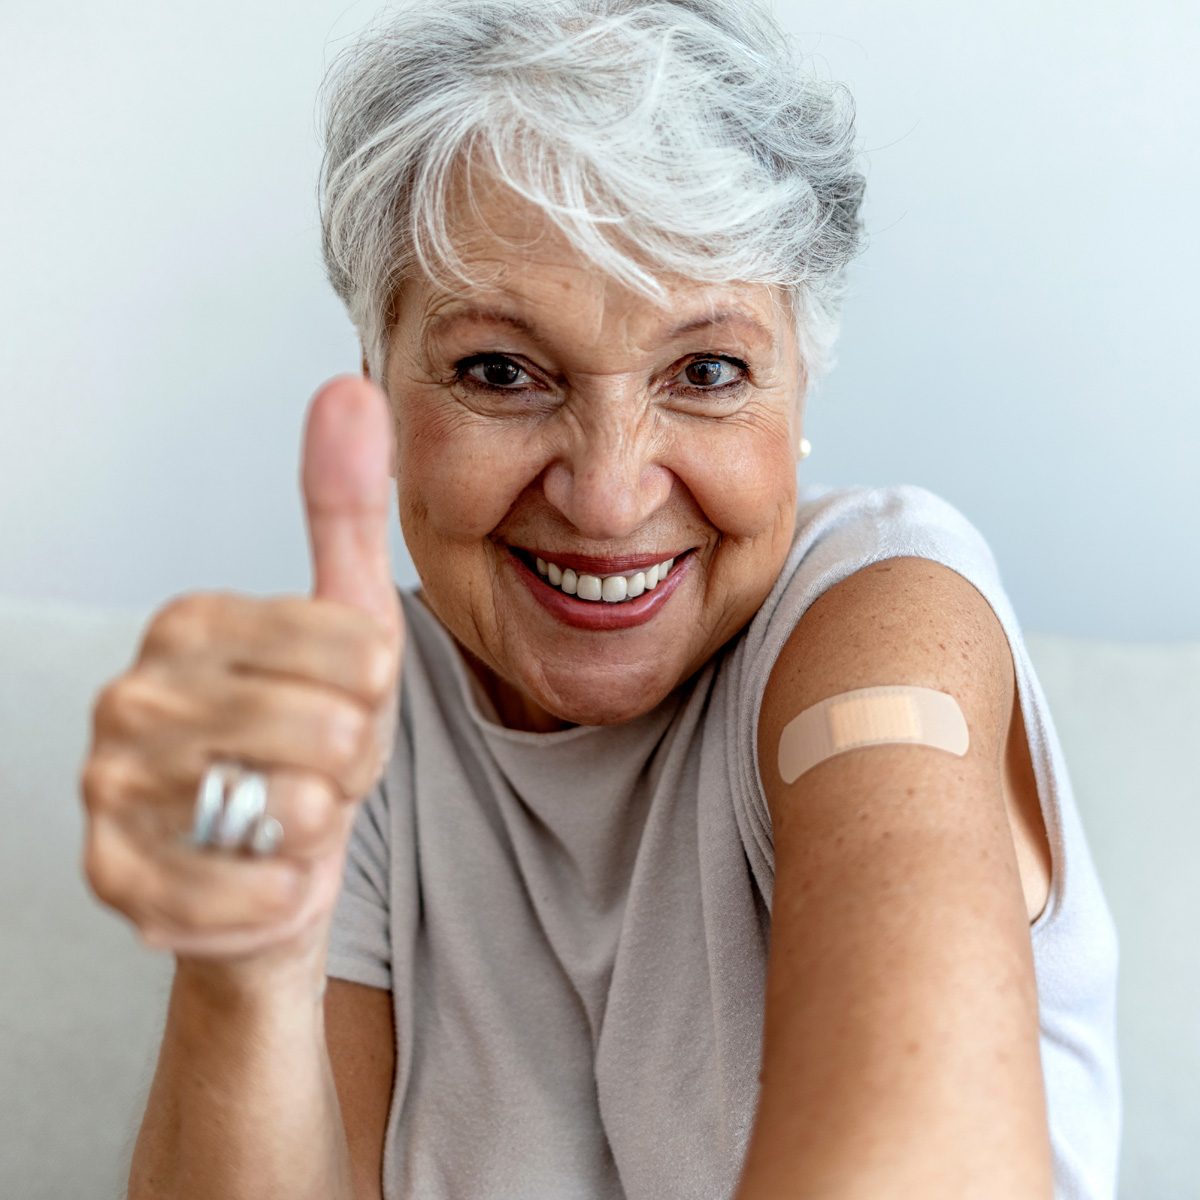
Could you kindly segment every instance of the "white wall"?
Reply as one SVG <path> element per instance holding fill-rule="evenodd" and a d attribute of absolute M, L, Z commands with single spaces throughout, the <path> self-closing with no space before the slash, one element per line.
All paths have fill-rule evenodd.
<path fill-rule="evenodd" d="M 1189 0 L 1063 0 L 779 2 L 779 10 L 826 73 L 852 85 L 869 160 L 869 250 L 856 265 L 838 371 L 810 407 L 808 477 L 822 482 L 921 482 L 956 503 L 989 537 L 1020 618 L 1029 630 L 1128 639 L 1200 637 L 1199 413 L 1194 355 L 1200 252 L 1194 226 L 1200 115 L 1198 6 Z M 106 0 L 2 0 L 0 25 L 0 594 L 131 605 L 201 586 L 268 592 L 305 589 L 309 578 L 296 475 L 301 418 L 320 381 L 358 365 L 353 330 L 321 275 L 316 214 L 316 88 L 326 62 L 376 11 L 377 4 L 215 0 L 201 6 Z M 398 578 L 413 582 L 412 566 L 398 558 Z"/>

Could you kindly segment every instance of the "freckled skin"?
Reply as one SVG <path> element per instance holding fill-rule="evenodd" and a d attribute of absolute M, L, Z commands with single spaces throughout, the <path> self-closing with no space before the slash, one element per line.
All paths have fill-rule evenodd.
<path fill-rule="evenodd" d="M 458 297 L 423 277 L 408 281 L 397 297 L 385 386 L 396 420 L 396 465 L 400 521 L 429 605 L 461 646 L 508 726 L 533 730 L 627 721 L 647 712 L 692 674 L 752 618 L 776 579 L 794 534 L 797 452 L 802 430 L 804 377 L 787 304 L 768 286 L 667 280 L 671 302 L 663 308 L 605 277 L 536 210 L 498 183 L 481 188 L 476 174 L 475 207 L 453 204 L 450 228 L 468 269 L 492 279 L 485 288 Z M 661 553 L 661 558 L 695 547 L 689 575 L 653 619 L 637 628 L 599 633 L 567 627 L 539 605 L 508 563 L 504 544 L 598 555 Z M 456 379 L 456 363 L 478 354 L 503 355 L 523 372 L 515 388 L 493 394 Z M 724 369 L 719 377 L 748 380 L 722 397 L 695 386 L 688 365 L 730 355 L 749 367 Z M 735 307 L 758 318 L 769 337 L 736 322 L 667 339 L 667 333 L 692 318 Z M 539 336 L 494 322 L 443 320 L 469 304 L 497 309 L 525 321 Z M 498 376 L 476 365 L 469 375 L 494 384 Z"/>

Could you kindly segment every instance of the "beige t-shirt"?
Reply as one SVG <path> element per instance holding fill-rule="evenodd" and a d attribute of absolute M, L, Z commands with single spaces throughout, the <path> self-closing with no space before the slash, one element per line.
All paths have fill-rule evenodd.
<path fill-rule="evenodd" d="M 328 973 L 392 991 L 397 1039 L 396 1075 L 383 1163 L 384 1200 L 724 1200 L 734 1192 L 756 1108 L 774 862 L 770 819 L 756 760 L 756 719 L 771 666 L 799 618 L 823 591 L 872 561 L 898 556 L 925 556 L 961 573 L 987 598 L 1008 634 L 1052 858 L 1051 896 L 1031 932 L 1039 993 L 1041 1042 L 1058 1200 L 1108 1200 L 1114 1195 L 1121 1113 L 1115 1038 L 1117 935 L 1093 865 L 1048 707 L 990 551 L 977 529 L 945 499 L 917 486 L 831 488 L 809 485 L 800 491 L 796 539 L 776 585 L 752 622 L 698 673 L 654 710 L 631 723 L 538 734 L 502 728 L 482 701 L 451 636 L 415 596 L 401 592 L 408 626 L 396 749 L 382 781 L 358 814 L 333 931 Z"/>

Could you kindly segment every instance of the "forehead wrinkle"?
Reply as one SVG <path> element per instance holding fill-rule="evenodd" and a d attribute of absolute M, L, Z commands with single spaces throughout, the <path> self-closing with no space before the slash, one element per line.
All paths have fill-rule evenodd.
<path fill-rule="evenodd" d="M 543 348 L 550 349 L 555 340 L 539 328 L 535 322 L 519 314 L 493 304 L 482 304 L 475 302 L 439 310 L 427 315 L 422 321 L 422 341 L 429 341 L 445 335 L 457 327 L 477 324 L 501 326 L 522 334 Z M 695 333 L 712 329 L 735 329 L 751 342 L 768 351 L 775 346 L 775 334 L 756 316 L 740 307 L 722 306 L 713 311 L 691 317 L 650 339 L 652 344 L 668 344 Z M 604 326 L 604 307 L 595 311 L 595 326 L 591 337 L 598 338 Z M 629 321 L 623 317 L 621 324 L 627 328 Z"/>

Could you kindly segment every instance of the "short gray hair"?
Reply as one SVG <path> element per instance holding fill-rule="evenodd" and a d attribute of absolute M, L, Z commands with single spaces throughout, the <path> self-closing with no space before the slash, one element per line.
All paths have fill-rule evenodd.
<path fill-rule="evenodd" d="M 318 191 L 325 267 L 362 340 L 372 378 L 384 383 L 393 301 L 403 281 L 420 267 L 431 279 L 470 282 L 444 218 L 455 166 L 482 149 L 505 182 L 536 204 L 598 268 L 659 303 L 667 298 L 655 268 L 700 281 L 762 283 L 781 287 L 789 297 L 809 386 L 832 370 L 848 264 L 862 246 L 860 207 L 866 179 L 857 168 L 853 98 L 846 87 L 805 73 L 777 22 L 754 0 L 423 0 L 380 16 L 362 37 L 336 57 L 322 87 L 324 154 Z"/>

